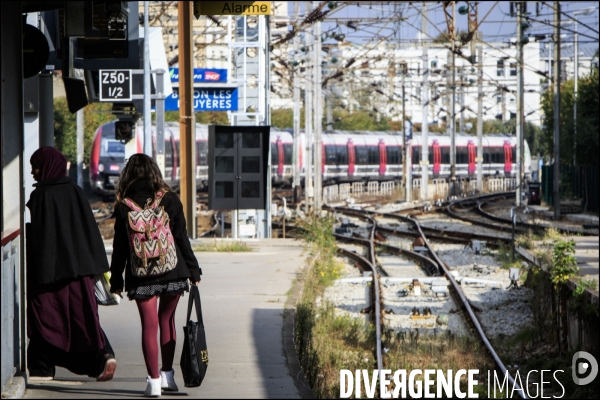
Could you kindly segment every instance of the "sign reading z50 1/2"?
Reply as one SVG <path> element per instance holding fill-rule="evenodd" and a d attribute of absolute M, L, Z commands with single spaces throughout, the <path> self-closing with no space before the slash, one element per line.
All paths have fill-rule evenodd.
<path fill-rule="evenodd" d="M 131 70 L 99 70 L 99 88 L 100 95 L 99 97 L 100 101 L 108 101 L 112 102 L 117 101 L 131 101 L 132 97 L 132 87 Z"/>

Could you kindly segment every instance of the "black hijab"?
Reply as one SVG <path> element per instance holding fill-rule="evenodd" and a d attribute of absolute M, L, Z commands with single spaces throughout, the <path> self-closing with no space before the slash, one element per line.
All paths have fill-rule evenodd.
<path fill-rule="evenodd" d="M 89 203 L 82 189 L 73 182 L 70 178 L 63 176 L 43 180 L 36 184 L 27 205 L 31 213 L 31 223 L 27 224 L 26 239 L 27 251 L 28 283 L 45 284 L 68 279 L 75 279 L 108 271 L 109 267 L 103 241 Z"/>

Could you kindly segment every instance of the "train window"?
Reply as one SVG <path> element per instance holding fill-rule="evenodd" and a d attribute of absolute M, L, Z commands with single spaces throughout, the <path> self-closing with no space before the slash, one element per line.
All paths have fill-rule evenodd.
<path fill-rule="evenodd" d="M 387 146 L 386 149 L 387 160 L 387 164 L 392 165 L 397 165 L 401 164 L 401 148 L 396 146 Z"/>
<path fill-rule="evenodd" d="M 173 167 L 173 157 L 172 144 L 170 141 L 166 141 L 165 144 L 165 166 L 168 167 Z"/>
<path fill-rule="evenodd" d="M 120 141 L 115 141 L 109 140 L 107 143 L 107 148 L 106 152 L 110 154 L 114 154 L 115 153 L 120 155 L 124 155 L 125 153 L 125 145 L 119 142 Z"/>
<path fill-rule="evenodd" d="M 420 152 L 420 146 L 413 146 L 412 151 L 412 164 L 414 165 L 418 165 L 420 162 L 421 157 Z"/>
<path fill-rule="evenodd" d="M 457 147 L 456 150 L 457 154 L 456 155 L 456 163 L 459 164 L 468 164 L 468 157 L 467 148 L 465 147 Z"/>
<path fill-rule="evenodd" d="M 504 151 L 502 147 L 492 147 L 494 148 L 490 148 L 490 153 L 491 163 L 499 164 L 504 162 Z"/>
<path fill-rule="evenodd" d="M 486 147 L 484 147 L 483 156 L 483 163 L 485 164 L 489 164 L 490 162 L 490 148 Z"/>
<path fill-rule="evenodd" d="M 326 161 L 326 165 L 337 165 L 337 161 L 338 161 L 337 155 L 336 146 L 332 145 L 326 145 L 325 148 Z"/>
<path fill-rule="evenodd" d="M 440 147 L 441 153 L 441 162 L 444 164 L 450 164 L 450 148 L 448 147 Z"/>
<path fill-rule="evenodd" d="M 511 163 L 516 163 L 517 154 L 516 150 L 516 146 L 513 146 L 512 149 L 512 156 Z"/>
<path fill-rule="evenodd" d="M 203 141 L 199 142 L 196 142 L 197 146 L 197 165 L 207 166 L 207 142 Z"/>
<path fill-rule="evenodd" d="M 293 145 L 291 144 L 285 144 L 283 145 L 284 155 L 284 164 L 287 165 L 292 165 L 293 155 Z"/>
<path fill-rule="evenodd" d="M 430 165 L 433 165 L 434 163 L 434 155 L 433 148 L 432 146 L 428 146 L 428 161 Z"/>
<path fill-rule="evenodd" d="M 278 149 L 276 144 L 272 143 L 271 146 L 271 165 L 278 165 Z"/>
<path fill-rule="evenodd" d="M 363 146 L 355 146 L 356 162 L 357 165 L 367 165 L 369 160 L 368 159 L 368 151 L 367 147 Z"/>
<path fill-rule="evenodd" d="M 334 147 L 336 147 L 337 157 L 337 165 L 347 165 L 348 163 L 348 149 L 346 145 L 338 145 Z"/>
<path fill-rule="evenodd" d="M 368 164 L 371 165 L 379 164 L 380 161 L 379 150 L 378 146 L 369 146 L 367 147 L 368 151 Z"/>

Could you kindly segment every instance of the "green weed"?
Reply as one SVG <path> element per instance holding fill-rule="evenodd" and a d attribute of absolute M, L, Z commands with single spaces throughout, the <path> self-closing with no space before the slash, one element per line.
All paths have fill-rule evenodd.
<path fill-rule="evenodd" d="M 249 252 L 254 251 L 249 245 L 244 242 L 217 242 L 216 240 L 211 243 L 206 244 L 204 243 L 194 246 L 193 249 L 194 252 Z"/>

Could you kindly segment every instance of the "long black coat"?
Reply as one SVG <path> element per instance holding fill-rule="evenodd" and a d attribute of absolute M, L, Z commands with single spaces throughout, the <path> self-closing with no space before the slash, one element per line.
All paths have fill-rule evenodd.
<path fill-rule="evenodd" d="M 115 213 L 115 234 L 113 242 L 113 252 L 111 264 L 111 292 L 122 290 L 125 283 L 125 292 L 141 286 L 169 282 L 189 278 L 193 283 L 200 280 L 201 270 L 191 247 L 187 233 L 182 203 L 176 194 L 169 192 L 164 195 L 160 204 L 166 211 L 170 219 L 169 223 L 176 247 L 178 261 L 176 267 L 167 273 L 159 276 L 141 277 L 134 276 L 131 271 L 130 260 L 130 247 L 127 229 L 127 213 L 131 210 L 123 204 L 116 205 Z M 142 205 L 150 198 L 154 196 L 143 181 L 135 181 L 129 189 L 125 196 L 131 199 L 137 204 Z M 125 270 L 125 280 L 123 283 L 123 274 Z"/>
<path fill-rule="evenodd" d="M 68 177 L 48 179 L 36 184 L 27 204 L 31 214 L 31 222 L 27 227 L 26 235 L 27 247 L 28 284 L 46 284 L 68 279 L 75 279 L 108 271 L 109 267 L 104 245 L 89 203 L 82 189 Z"/>

